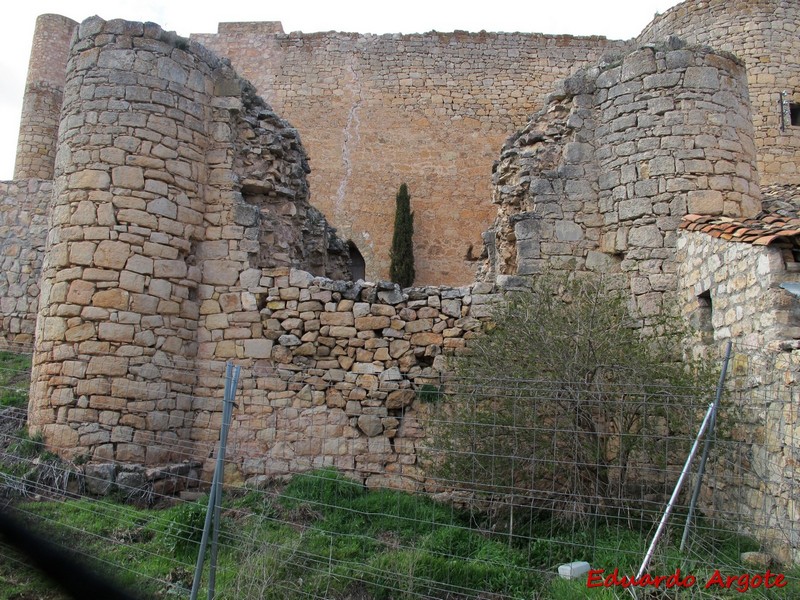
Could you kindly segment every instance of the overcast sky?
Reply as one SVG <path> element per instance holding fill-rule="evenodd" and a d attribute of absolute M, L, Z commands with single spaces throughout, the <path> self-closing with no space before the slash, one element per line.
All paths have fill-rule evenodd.
<path fill-rule="evenodd" d="M 45 13 L 61 14 L 77 21 L 96 14 L 106 19 L 121 18 L 139 21 L 153 21 L 182 35 L 216 32 L 218 23 L 228 21 L 281 21 L 286 32 L 342 31 L 366 33 L 416 33 L 434 30 L 445 32 L 455 30 L 480 31 L 537 32 L 553 34 L 602 35 L 612 39 L 628 39 L 638 34 L 652 19 L 655 13 L 665 11 L 680 0 L 506 0 L 502 2 L 463 0 L 394 0 L 381 2 L 356 0 L 240 0 L 234 2 L 199 0 L 12 0 L 4 8 L 0 28 L 0 129 L 0 181 L 12 178 L 19 119 L 32 35 L 36 16 Z"/>

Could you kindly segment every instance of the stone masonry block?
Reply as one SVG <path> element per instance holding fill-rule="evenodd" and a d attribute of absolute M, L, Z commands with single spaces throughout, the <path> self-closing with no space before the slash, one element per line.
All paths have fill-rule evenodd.
<path fill-rule="evenodd" d="M 719 72 L 715 67 L 699 67 L 693 66 L 687 68 L 684 77 L 684 86 L 688 88 L 717 89 L 720 87 Z"/>
<path fill-rule="evenodd" d="M 698 190 L 688 192 L 688 209 L 690 213 L 709 215 L 715 215 L 723 213 L 724 198 L 721 191 L 713 190 Z"/>
<path fill-rule="evenodd" d="M 94 266 L 118 270 L 123 269 L 130 255 L 130 244 L 119 241 L 103 240 L 98 246 L 94 254 Z"/>
<path fill-rule="evenodd" d="M 144 188 L 144 176 L 143 169 L 139 167 L 123 166 L 112 168 L 112 182 L 114 186 L 135 190 L 140 190 Z"/>

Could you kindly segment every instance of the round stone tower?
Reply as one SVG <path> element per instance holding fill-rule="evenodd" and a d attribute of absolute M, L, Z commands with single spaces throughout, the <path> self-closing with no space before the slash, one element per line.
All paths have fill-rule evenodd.
<path fill-rule="evenodd" d="M 800 79 L 800 39 L 797 34 L 800 23 L 800 4 L 795 0 L 687 0 L 655 18 L 636 39 L 639 44 L 662 41 L 671 35 L 677 35 L 691 45 L 707 45 L 715 49 L 731 52 L 743 60 L 746 66 L 750 101 L 752 108 L 759 174 L 762 184 L 785 183 L 800 183 Z"/>
<path fill-rule="evenodd" d="M 205 155 L 209 148 L 208 118 L 219 59 L 153 24 L 105 21 L 95 16 L 80 23 L 66 71 L 48 246 L 42 270 L 30 417 L 31 430 L 41 431 L 50 446 L 67 454 L 82 455 L 98 460 L 163 463 L 176 459 L 174 447 L 189 442 L 192 360 L 196 353 L 197 302 L 195 295 L 202 274 L 190 257 L 191 246 L 202 237 L 206 173 Z"/>
<path fill-rule="evenodd" d="M 14 179 L 26 179 L 30 178 L 49 179 L 53 178 L 60 115 L 63 99 L 66 69 L 72 37 L 77 23 L 66 17 L 54 14 L 45 14 L 37 17 L 24 96 L 14 174 Z"/>

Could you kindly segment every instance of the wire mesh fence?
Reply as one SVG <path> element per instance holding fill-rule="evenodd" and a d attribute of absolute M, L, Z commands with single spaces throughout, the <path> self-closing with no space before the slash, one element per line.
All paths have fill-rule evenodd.
<path fill-rule="evenodd" d="M 797 400 L 785 355 L 768 355 L 740 344 L 736 348 L 688 546 L 679 550 L 692 486 L 682 492 L 666 536 L 658 544 L 648 575 L 661 579 L 658 587 L 624 585 L 640 565 L 714 392 L 659 384 L 629 386 L 525 380 L 427 380 L 408 387 L 412 395 L 386 409 L 388 395 L 404 387 L 377 379 L 371 393 L 386 392 L 371 412 L 357 414 L 336 403 L 336 381 L 285 376 L 286 389 L 272 394 L 266 381 L 278 373 L 244 368 L 226 457 L 217 598 L 577 598 L 668 597 L 714 598 L 737 597 L 742 590 L 759 599 L 800 597 L 798 571 L 791 565 L 798 545 L 796 464 Z M 148 597 L 188 597 L 207 502 L 200 496 L 209 483 L 222 407 L 221 399 L 197 395 L 180 414 L 168 414 L 172 436 L 141 432 L 142 438 L 163 448 L 174 464 L 135 468 L 122 461 L 104 460 L 102 469 L 72 455 L 25 432 L 26 410 L 12 402 L 0 410 L 0 501 L 56 542 Z M 0 581 L 10 585 L 24 560 L 6 545 L 0 547 Z M 559 578 L 558 566 L 584 560 L 592 570 L 573 581 Z M 224 365 L 210 364 L 191 372 L 199 378 L 222 378 Z M 20 370 L 9 370 L 14 381 L 0 387 L 19 392 Z"/>

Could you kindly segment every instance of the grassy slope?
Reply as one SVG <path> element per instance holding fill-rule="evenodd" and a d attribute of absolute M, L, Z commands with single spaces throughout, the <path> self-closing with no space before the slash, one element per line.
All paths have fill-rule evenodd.
<path fill-rule="evenodd" d="M 379 599 L 400 598 L 551 598 L 560 600 L 617 597 L 609 590 L 586 590 L 585 579 L 568 583 L 550 576 L 560 562 L 584 559 L 608 569 L 619 568 L 621 573 L 635 572 L 646 545 L 647 535 L 599 525 L 581 530 L 544 521 L 530 523 L 527 527 L 531 538 L 515 538 L 510 546 L 507 538 L 482 534 L 469 525 L 475 517 L 429 499 L 394 491 L 369 491 L 330 470 L 296 476 L 284 489 L 228 496 L 224 513 L 216 597 L 223 599 L 268 598 L 280 599 L 303 598 Z M 93 557 L 101 572 L 114 572 L 120 581 L 151 598 L 187 597 L 204 514 L 204 503 L 183 503 L 165 510 L 143 510 L 106 501 L 73 500 L 65 502 L 24 503 L 20 508 L 44 521 L 46 529 Z M 709 575 L 701 564 L 686 563 L 672 546 L 659 553 L 653 574 L 670 573 L 679 567 L 695 574 L 700 582 Z M 722 533 L 715 540 L 705 539 L 720 561 L 736 563 L 743 541 Z M 757 598 L 790 598 L 786 590 Z M 715 597 L 742 597 L 732 591 Z M 698 587 L 681 595 L 668 597 L 689 597 Z"/>

